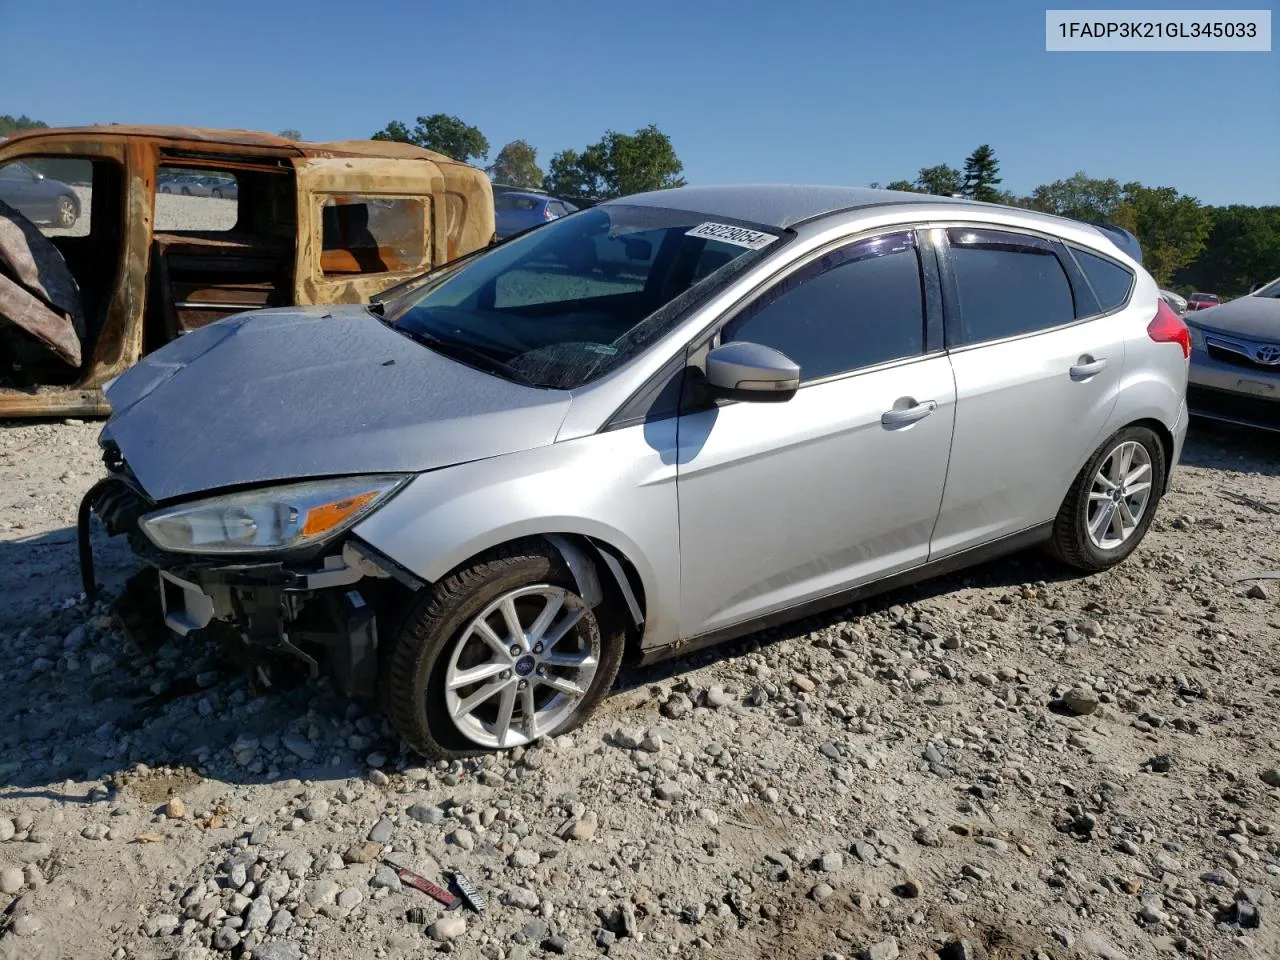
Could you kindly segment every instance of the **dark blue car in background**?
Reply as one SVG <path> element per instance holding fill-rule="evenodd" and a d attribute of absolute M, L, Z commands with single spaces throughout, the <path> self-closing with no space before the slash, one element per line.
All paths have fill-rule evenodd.
<path fill-rule="evenodd" d="M 60 181 L 51 179 L 20 162 L 13 162 L 0 167 L 0 200 L 15 208 L 31 221 L 49 224 L 55 227 L 66 229 L 74 226 L 81 213 L 81 202 L 73 187 Z"/>
<path fill-rule="evenodd" d="M 568 201 L 539 192 L 506 190 L 500 193 L 496 191 L 494 196 L 496 231 L 499 239 L 505 239 L 509 236 L 577 211 L 578 207 Z"/>

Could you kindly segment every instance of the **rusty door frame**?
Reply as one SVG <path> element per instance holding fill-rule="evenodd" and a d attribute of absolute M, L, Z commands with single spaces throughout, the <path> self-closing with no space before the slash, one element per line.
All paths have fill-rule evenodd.
<path fill-rule="evenodd" d="M 297 212 L 298 224 L 293 296 L 296 303 L 319 304 L 363 303 L 371 296 L 447 259 L 447 212 L 442 201 L 446 181 L 437 164 L 421 159 L 335 156 L 298 158 L 294 161 L 297 189 Z M 325 275 L 320 267 L 323 242 L 321 209 L 326 197 L 344 195 L 422 199 L 425 205 L 423 229 L 427 231 L 427 262 L 410 269 L 351 275 Z"/>

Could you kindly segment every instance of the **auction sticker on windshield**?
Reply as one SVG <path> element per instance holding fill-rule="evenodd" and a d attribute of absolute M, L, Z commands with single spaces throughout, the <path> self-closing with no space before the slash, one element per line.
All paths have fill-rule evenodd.
<path fill-rule="evenodd" d="M 774 235 L 742 227 L 713 222 L 704 222 L 686 232 L 686 236 L 715 240 L 752 249 L 760 249 L 778 238 Z"/>

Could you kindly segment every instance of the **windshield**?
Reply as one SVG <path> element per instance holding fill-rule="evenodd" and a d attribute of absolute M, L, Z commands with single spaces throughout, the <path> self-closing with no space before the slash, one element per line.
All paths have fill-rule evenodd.
<path fill-rule="evenodd" d="M 387 305 L 386 320 L 406 335 L 455 355 L 484 356 L 492 372 L 541 386 L 569 389 L 580 386 L 624 362 L 653 340 L 698 293 L 739 272 L 779 238 L 777 230 L 711 221 L 697 213 L 652 207 L 610 204 L 555 220 L 509 242 Z"/>

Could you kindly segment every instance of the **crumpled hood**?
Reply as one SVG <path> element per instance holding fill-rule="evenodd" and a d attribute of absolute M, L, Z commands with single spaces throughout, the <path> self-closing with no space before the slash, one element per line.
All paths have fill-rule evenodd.
<path fill-rule="evenodd" d="M 1187 320 L 1192 324 L 1203 328 L 1254 339 L 1269 340 L 1280 340 L 1280 298 L 1245 296 L 1224 304 L 1189 314 Z"/>
<path fill-rule="evenodd" d="M 297 307 L 238 315 L 188 334 L 151 354 L 120 376 L 106 392 L 114 411 L 102 437 L 115 443 L 148 496 L 164 500 L 230 486 L 343 474 L 422 471 L 553 443 L 570 401 L 570 394 L 510 382 L 449 359 L 395 332 L 362 307 Z"/>

